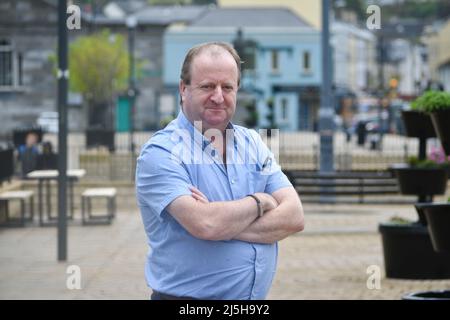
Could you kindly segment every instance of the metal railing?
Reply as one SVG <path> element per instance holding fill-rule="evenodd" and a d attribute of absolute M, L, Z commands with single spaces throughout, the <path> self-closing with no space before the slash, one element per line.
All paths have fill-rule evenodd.
<path fill-rule="evenodd" d="M 110 152 L 107 147 L 87 148 L 85 133 L 70 133 L 68 137 L 68 168 L 73 169 L 83 168 L 87 170 L 86 179 L 111 180 L 131 180 L 134 174 L 136 159 L 142 147 L 148 140 L 154 132 L 134 132 L 135 155 L 130 154 L 130 135 L 126 133 L 115 133 L 115 152 Z M 394 163 L 406 162 L 409 156 L 417 155 L 418 149 L 418 139 L 395 135 L 385 134 L 378 148 L 374 148 L 369 138 L 364 145 L 358 145 L 356 137 L 352 137 L 351 141 L 347 141 L 345 134 L 339 132 L 334 135 L 334 160 L 335 170 L 384 170 Z M 319 136 L 317 132 L 280 132 L 278 136 L 278 160 L 283 169 L 296 170 L 317 170 L 320 157 Z M 57 151 L 57 136 L 53 134 L 45 134 L 42 141 L 50 141 Z M 440 143 L 435 139 L 430 139 L 428 147 L 436 146 Z"/>

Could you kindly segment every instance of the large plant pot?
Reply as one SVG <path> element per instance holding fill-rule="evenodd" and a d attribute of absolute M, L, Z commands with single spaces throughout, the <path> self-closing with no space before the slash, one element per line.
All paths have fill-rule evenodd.
<path fill-rule="evenodd" d="M 433 125 L 438 137 L 440 140 L 446 154 L 450 156 L 450 109 L 448 110 L 444 110 L 431 113 L 431 117 Z"/>
<path fill-rule="evenodd" d="M 95 147 L 104 146 L 108 148 L 110 152 L 114 152 L 115 148 L 115 130 L 105 129 L 90 128 L 86 130 L 86 144 L 87 148 Z"/>
<path fill-rule="evenodd" d="M 447 170 L 440 168 L 421 168 L 411 167 L 405 164 L 397 164 L 390 167 L 390 169 L 396 176 L 398 180 L 401 193 L 407 195 L 426 195 L 428 196 L 444 194 L 446 190 L 448 176 L 447 175 Z"/>
<path fill-rule="evenodd" d="M 407 294 L 402 297 L 402 300 L 450 300 L 450 290 L 443 290 L 439 291 L 427 291 L 411 293 Z"/>
<path fill-rule="evenodd" d="M 424 212 L 426 218 L 431 239 L 434 250 L 438 252 L 442 252 L 450 254 L 450 203 L 421 203 L 415 205 L 418 207 Z"/>
<path fill-rule="evenodd" d="M 450 278 L 450 255 L 441 253 L 435 252 L 432 246 L 430 236 L 427 227 L 419 224 L 392 224 L 386 223 L 379 225 L 379 230 L 382 236 L 383 249 L 386 277 L 390 278 L 413 279 L 446 279 Z"/>
<path fill-rule="evenodd" d="M 405 128 L 406 135 L 409 137 L 426 138 L 431 138 L 436 137 L 436 132 L 435 132 L 431 118 L 429 114 L 423 112 L 412 110 L 405 110 L 401 112 L 402 118 Z"/>

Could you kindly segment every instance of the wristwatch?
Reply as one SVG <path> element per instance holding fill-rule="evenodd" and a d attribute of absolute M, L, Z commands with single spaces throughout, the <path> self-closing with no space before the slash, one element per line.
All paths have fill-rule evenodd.
<path fill-rule="evenodd" d="M 255 195 L 251 194 L 247 195 L 247 196 L 251 197 L 256 200 L 258 211 L 258 216 L 261 217 L 263 216 L 264 212 L 262 207 L 261 202 Z"/>

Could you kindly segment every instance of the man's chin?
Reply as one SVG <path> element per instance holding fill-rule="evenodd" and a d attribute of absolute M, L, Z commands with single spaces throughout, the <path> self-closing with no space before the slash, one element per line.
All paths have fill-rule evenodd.
<path fill-rule="evenodd" d="M 222 127 L 226 127 L 229 121 L 227 117 L 219 116 L 221 117 L 209 117 L 205 118 L 205 123 L 206 123 L 208 127 L 218 127 L 218 128 Z"/>

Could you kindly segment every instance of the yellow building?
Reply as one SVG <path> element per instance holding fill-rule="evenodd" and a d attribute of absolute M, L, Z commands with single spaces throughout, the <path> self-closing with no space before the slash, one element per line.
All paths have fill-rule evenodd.
<path fill-rule="evenodd" d="M 286 7 L 290 9 L 314 27 L 321 30 L 321 1 L 317 0 L 219 0 L 217 4 L 221 7 L 240 7 L 259 6 L 268 7 L 272 6 L 279 7 Z"/>
<path fill-rule="evenodd" d="M 433 81 L 439 81 L 444 84 L 447 90 L 450 90 L 450 79 L 448 73 L 450 62 L 450 20 L 448 20 L 439 31 L 435 32 L 426 32 L 423 40 L 428 48 L 428 60 L 430 71 L 430 76 Z"/>

